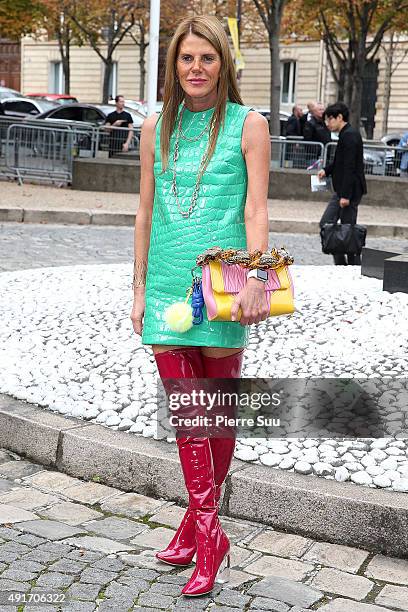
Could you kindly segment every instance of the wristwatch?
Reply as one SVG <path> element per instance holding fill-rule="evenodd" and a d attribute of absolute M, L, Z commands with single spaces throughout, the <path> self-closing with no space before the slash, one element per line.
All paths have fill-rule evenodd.
<path fill-rule="evenodd" d="M 256 279 L 263 281 L 265 284 L 268 280 L 268 271 L 262 269 L 257 268 L 250 270 L 247 274 L 247 279 L 251 277 L 258 278 Z"/>

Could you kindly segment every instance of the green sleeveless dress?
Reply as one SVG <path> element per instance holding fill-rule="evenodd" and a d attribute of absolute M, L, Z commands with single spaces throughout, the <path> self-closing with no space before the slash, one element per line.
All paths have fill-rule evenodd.
<path fill-rule="evenodd" d="M 227 347 L 245 347 L 248 343 L 250 326 L 243 326 L 238 322 L 208 321 L 205 304 L 203 308 L 203 322 L 182 333 L 172 331 L 165 322 L 164 313 L 168 305 L 186 300 L 186 291 L 192 282 L 191 270 L 195 265 L 196 256 L 211 246 L 219 246 L 223 248 L 246 248 L 246 233 L 244 219 L 244 210 L 247 192 L 247 170 L 241 149 L 242 129 L 246 115 L 252 108 L 227 101 L 224 127 L 220 128 L 214 153 L 201 180 L 196 204 L 188 219 L 181 215 L 171 188 L 173 165 L 173 153 L 176 136 L 175 129 L 170 140 L 169 164 L 165 173 L 161 174 L 160 134 L 161 118 L 157 121 L 156 132 L 154 170 L 155 188 L 145 294 L 145 309 L 142 336 L 142 344 L 152 344 Z M 181 209 L 185 212 L 189 208 L 199 166 L 208 142 L 208 130 L 199 140 L 191 141 L 180 138 L 176 182 Z M 185 108 L 182 123 L 183 133 L 190 138 L 199 135 L 210 120 L 214 108 L 203 111 L 194 112 Z M 195 273 L 201 276 L 201 268 L 196 268 Z"/>

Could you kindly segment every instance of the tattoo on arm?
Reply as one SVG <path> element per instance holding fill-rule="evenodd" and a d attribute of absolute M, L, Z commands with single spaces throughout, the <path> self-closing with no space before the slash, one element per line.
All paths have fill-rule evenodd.
<path fill-rule="evenodd" d="M 133 277 L 133 284 L 132 282 L 133 287 L 145 286 L 145 282 L 147 270 L 147 260 L 137 258 L 134 260 Z"/>

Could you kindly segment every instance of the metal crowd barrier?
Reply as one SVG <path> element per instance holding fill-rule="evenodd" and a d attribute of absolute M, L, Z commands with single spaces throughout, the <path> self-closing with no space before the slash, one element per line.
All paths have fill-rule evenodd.
<path fill-rule="evenodd" d="M 296 139 L 275 137 L 271 136 L 271 155 L 272 159 L 271 164 L 272 168 L 312 169 L 323 161 L 324 153 L 324 144 Z"/>
<path fill-rule="evenodd" d="M 94 135 L 86 129 L 74 129 L 70 126 L 61 127 L 47 126 L 22 122 L 18 124 L 13 124 L 8 127 L 5 148 L 5 163 L 7 170 L 17 177 L 20 185 L 26 177 L 54 182 L 63 182 L 70 183 L 72 179 L 72 167 L 74 158 L 80 156 L 92 156 L 94 149 Z"/>
<path fill-rule="evenodd" d="M 387 146 L 381 143 L 373 144 L 372 141 L 365 141 L 363 150 L 364 162 L 364 167 L 365 173 L 369 175 L 390 176 L 400 176 L 400 171 L 401 158 L 404 151 L 403 148 Z M 324 161 L 324 165 L 333 162 L 337 143 L 335 141 L 327 144 L 325 148 Z"/>
<path fill-rule="evenodd" d="M 140 133 L 140 129 L 134 127 L 132 128 L 113 126 L 108 126 L 102 125 L 96 129 L 94 156 L 99 157 L 105 156 L 114 157 L 120 154 L 129 152 L 139 157 Z M 128 146 L 128 151 L 124 150 L 123 146 L 128 140 L 129 131 L 134 132 Z"/>

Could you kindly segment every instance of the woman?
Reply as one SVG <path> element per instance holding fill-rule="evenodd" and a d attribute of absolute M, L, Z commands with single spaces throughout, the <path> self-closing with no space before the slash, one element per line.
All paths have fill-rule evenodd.
<path fill-rule="evenodd" d="M 240 378 L 244 348 L 248 343 L 249 325 L 265 319 L 268 314 L 264 283 L 256 278 L 248 278 L 244 289 L 237 295 L 233 309 L 235 321 L 209 322 L 204 308 L 203 322 L 182 333 L 174 332 L 167 326 L 164 311 L 172 303 L 185 300 L 196 256 L 211 246 L 266 251 L 268 246 L 267 198 L 270 156 L 270 141 L 267 121 L 258 113 L 243 105 L 238 89 L 233 61 L 224 29 L 216 17 L 198 16 L 184 19 L 179 25 L 169 45 L 166 64 L 163 112 L 146 118 L 142 127 L 140 148 L 141 168 L 140 202 L 135 228 L 134 301 L 131 317 L 135 332 L 142 336 L 143 344 L 151 344 L 161 378 Z M 196 568 L 182 591 L 183 595 L 199 595 L 211 591 L 224 560 L 229 567 L 229 542 L 218 521 L 218 508 L 222 485 L 227 475 L 234 451 L 235 438 L 175 436 L 190 505 L 174 537 L 166 549 L 157 553 L 157 558 L 174 565 L 189 565 L 196 552 Z M 243 315 L 237 322 L 239 307 Z"/>

